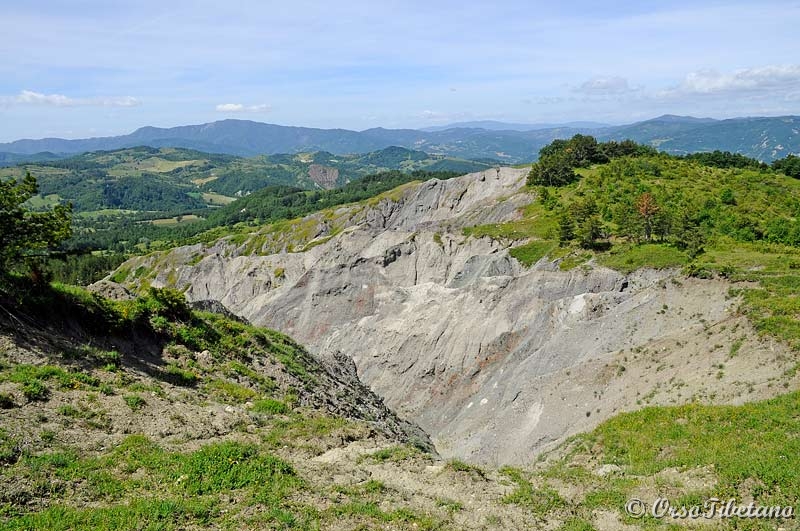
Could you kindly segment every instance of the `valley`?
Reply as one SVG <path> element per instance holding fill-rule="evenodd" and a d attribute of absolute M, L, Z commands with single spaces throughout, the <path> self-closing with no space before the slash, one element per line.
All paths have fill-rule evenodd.
<path fill-rule="evenodd" d="M 249 216 L 182 236 L 182 241 L 131 256 L 88 290 L 58 283 L 31 285 L 27 276 L 5 276 L 1 290 L 0 455 L 10 487 L 1 501 L 0 529 L 140 528 L 403 529 L 666 529 L 682 522 L 625 514 L 624 501 L 636 497 L 651 502 L 661 495 L 685 503 L 714 496 L 771 504 L 796 504 L 800 488 L 795 477 L 798 374 L 796 317 L 798 181 L 755 161 L 728 155 L 682 159 L 623 143 L 599 143 L 581 136 L 552 145 L 535 168 L 494 167 L 464 175 L 416 172 L 371 175 L 332 191 L 292 191 L 306 201 L 281 211 L 281 197 L 266 187 L 216 210 Z M 720 520 L 719 528 L 772 529 L 775 521 Z M 537 184 L 556 175 L 560 185 Z"/>
<path fill-rule="evenodd" d="M 372 204 L 347 207 L 298 220 L 299 233 L 284 225 L 279 232 L 258 232 L 138 258 L 125 264 L 114 279 L 135 290 L 138 285 L 175 287 L 185 292 L 188 300 L 216 300 L 253 323 L 274 328 L 297 338 L 323 360 L 343 354 L 354 359 L 361 378 L 394 409 L 429 432 L 442 455 L 495 466 L 528 462 L 544 451 L 620 412 L 648 405 L 690 402 L 736 403 L 770 396 L 784 385 L 796 387 L 794 354 L 780 343 L 762 338 L 740 313 L 741 298 L 729 295 L 737 286 L 723 280 L 684 278 L 676 264 L 662 269 L 641 268 L 626 274 L 602 266 L 607 257 L 576 254 L 584 262 L 568 267 L 569 255 L 552 261 L 545 252 L 527 268 L 514 258 L 516 246 L 508 240 L 464 235 L 476 225 L 498 228 L 521 222 L 519 209 L 534 208 L 536 199 L 523 190 L 526 172 L 507 168 L 410 186 Z M 738 344 L 736 360 L 728 357 L 733 344 Z"/>

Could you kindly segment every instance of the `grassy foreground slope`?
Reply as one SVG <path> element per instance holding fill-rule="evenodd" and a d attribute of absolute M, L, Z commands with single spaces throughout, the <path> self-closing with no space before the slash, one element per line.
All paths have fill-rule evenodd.
<path fill-rule="evenodd" d="M 624 503 L 634 496 L 650 503 L 662 495 L 678 505 L 700 503 L 709 496 L 798 507 L 800 500 L 797 392 L 759 403 L 722 407 L 695 405 L 649 408 L 617 416 L 586 435 L 579 435 L 531 467 L 485 470 L 459 461 L 441 462 L 417 448 L 406 435 L 393 430 L 390 416 L 374 418 L 379 409 L 358 409 L 365 397 L 357 387 L 347 387 L 287 337 L 214 314 L 190 311 L 176 292 L 155 289 L 143 298 L 115 303 L 67 286 L 28 288 L 18 282 L 12 289 L 4 285 L 0 321 L 0 466 L 0 529 L 525 529 L 592 530 L 630 528 L 671 529 L 683 521 L 625 516 Z M 793 522 L 733 519 L 714 523 L 714 529 L 770 529 Z"/>

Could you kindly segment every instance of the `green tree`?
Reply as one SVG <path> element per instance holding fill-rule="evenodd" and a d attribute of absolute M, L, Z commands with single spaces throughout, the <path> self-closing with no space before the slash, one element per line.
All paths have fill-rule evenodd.
<path fill-rule="evenodd" d="M 575 238 L 575 222 L 569 211 L 565 209 L 560 215 L 558 220 L 559 228 L 559 240 L 562 246 L 571 241 Z"/>
<path fill-rule="evenodd" d="M 533 165 L 528 177 L 528 184 L 550 186 L 564 186 L 576 181 L 578 177 L 573 170 L 573 166 L 570 162 L 567 156 L 563 153 L 557 153 L 543 157 L 539 162 Z"/>
<path fill-rule="evenodd" d="M 38 190 L 36 179 L 28 172 L 21 181 L 14 180 L 0 181 L 0 264 L 5 268 L 18 263 L 27 257 L 45 255 L 57 245 L 71 235 L 70 221 L 71 217 L 71 205 L 59 205 L 47 212 L 33 212 L 25 206 L 25 202 L 36 194 Z"/>
<path fill-rule="evenodd" d="M 796 178 L 800 178 L 800 157 L 790 154 L 788 156 L 782 159 L 775 160 L 772 164 L 772 168 L 777 171 L 781 172 L 788 176 Z"/>
<path fill-rule="evenodd" d="M 574 167 L 587 167 L 592 164 L 608 162 L 608 158 L 603 152 L 600 145 L 593 136 L 587 135 L 575 134 L 569 142 L 566 150 Z"/>
<path fill-rule="evenodd" d="M 592 214 L 579 224 L 577 234 L 580 240 L 581 246 L 588 249 L 591 249 L 595 247 L 597 240 L 603 237 L 603 225 L 599 216 L 595 214 Z"/>

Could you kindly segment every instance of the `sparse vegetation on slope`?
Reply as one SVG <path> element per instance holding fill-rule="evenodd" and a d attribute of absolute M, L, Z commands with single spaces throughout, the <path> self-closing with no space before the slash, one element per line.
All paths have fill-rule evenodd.
<path fill-rule="evenodd" d="M 36 285 L 21 277 L 4 277 L 0 292 L 0 391 L 4 397 L 0 435 L 0 479 L 8 486 L 0 496 L 0 529 L 125 529 L 223 526 L 313 529 L 345 515 L 366 523 L 396 522 L 403 528 L 438 528 L 443 519 L 397 502 L 392 508 L 377 505 L 372 491 L 355 490 L 346 500 L 332 505 L 318 500 L 330 486 L 314 484 L 296 468 L 297 463 L 350 441 L 368 440 L 377 445 L 397 441 L 427 445 L 409 431 L 365 388 L 334 376 L 288 337 L 212 314 L 192 312 L 179 292 L 153 289 L 148 295 L 131 301 L 110 301 L 73 287 Z M 375 504 L 374 510 L 361 511 L 358 504 Z"/>
<path fill-rule="evenodd" d="M 576 169 L 575 181 L 563 186 L 529 186 L 529 193 L 535 194 L 535 201 L 523 209 L 522 219 L 504 223 L 470 227 L 464 230 L 467 235 L 492 237 L 522 244 L 513 246 L 510 253 L 527 266 L 541 258 L 543 252 L 567 267 L 593 259 L 598 263 L 623 272 L 630 272 L 643 267 L 664 268 L 686 268 L 687 273 L 694 276 L 720 275 L 733 279 L 758 281 L 760 288 L 744 288 L 744 309 L 760 330 L 800 346 L 800 329 L 797 325 L 795 308 L 800 246 L 800 224 L 797 220 L 800 204 L 800 181 L 736 155 L 717 153 L 680 158 L 646 154 L 616 158 L 606 163 Z M 563 151 L 574 152 L 569 142 L 561 142 L 543 150 L 548 157 Z M 602 145 L 588 143 L 600 154 Z M 556 247 L 551 242 L 560 240 L 561 247 Z"/>
<path fill-rule="evenodd" d="M 736 500 L 738 505 L 745 505 L 752 500 L 756 505 L 793 507 L 795 512 L 800 502 L 800 482 L 794 472 L 800 465 L 800 447 L 794 435 L 799 429 L 796 412 L 800 404 L 800 395 L 796 392 L 770 400 L 739 406 L 710 406 L 695 404 L 673 407 L 649 407 L 639 411 L 616 416 L 589 433 L 576 436 L 548 456 L 531 472 L 507 468 L 503 470 L 518 487 L 505 501 L 527 507 L 544 521 L 561 520 L 568 529 L 578 521 L 587 526 L 602 521 L 604 529 L 627 525 L 649 529 L 680 529 L 692 520 L 654 517 L 634 518 L 625 513 L 625 502 L 630 499 L 642 499 L 649 511 L 657 498 L 667 498 L 677 510 L 682 506 L 701 505 L 708 499 Z M 791 527 L 793 519 L 754 519 L 732 518 L 714 521 L 714 529 L 774 529 L 783 525 Z"/>

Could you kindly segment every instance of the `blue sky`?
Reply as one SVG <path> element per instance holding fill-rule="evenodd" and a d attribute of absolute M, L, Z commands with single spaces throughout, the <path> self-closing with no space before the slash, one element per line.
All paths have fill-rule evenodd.
<path fill-rule="evenodd" d="M 219 2 L 191 1 L 5 0 L 2 10 L 3 37 L 0 41 L 0 141 L 51 136 L 74 138 L 123 134 L 145 125 L 170 126 L 238 118 L 290 125 L 360 129 L 372 127 L 422 127 L 468 120 L 492 119 L 527 123 L 584 120 L 624 123 L 668 113 L 718 117 L 800 114 L 800 2 L 613 2 L 463 1 L 236 1 Z"/>

